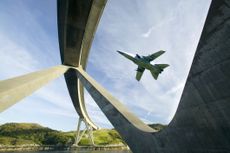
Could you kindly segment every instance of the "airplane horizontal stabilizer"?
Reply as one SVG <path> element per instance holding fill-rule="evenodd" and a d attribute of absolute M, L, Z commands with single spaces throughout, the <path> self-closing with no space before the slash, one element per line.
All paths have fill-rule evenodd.
<path fill-rule="evenodd" d="M 165 68 L 169 66 L 168 64 L 155 64 L 152 69 L 153 70 L 150 70 L 151 73 L 155 80 L 157 80 L 158 76 L 163 70 Z"/>
<path fill-rule="evenodd" d="M 162 69 L 163 72 L 163 69 L 169 66 L 168 64 L 154 64 L 156 65 L 161 69 Z"/>

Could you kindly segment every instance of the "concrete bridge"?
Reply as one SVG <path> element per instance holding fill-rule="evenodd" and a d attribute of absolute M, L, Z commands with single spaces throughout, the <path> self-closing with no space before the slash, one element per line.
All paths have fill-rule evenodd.
<path fill-rule="evenodd" d="M 176 113 L 173 119 L 167 127 L 158 133 L 140 120 L 84 71 L 86 67 L 88 55 L 95 31 L 106 2 L 105 0 L 72 0 L 64 1 L 58 0 L 58 24 L 59 40 L 62 65 L 29 74 L 0 82 L 0 111 L 3 111 L 23 98 L 27 96 L 48 82 L 63 74 L 64 74 L 67 85 L 72 101 L 77 112 L 80 117 L 85 119 L 88 125 L 95 129 L 98 128 L 90 118 L 86 111 L 83 94 L 83 86 L 85 87 L 111 123 L 130 147 L 133 153 L 230 153 L 230 45 L 230 0 L 213 0 L 211 4 L 203 30 L 195 55 L 183 93 Z"/>

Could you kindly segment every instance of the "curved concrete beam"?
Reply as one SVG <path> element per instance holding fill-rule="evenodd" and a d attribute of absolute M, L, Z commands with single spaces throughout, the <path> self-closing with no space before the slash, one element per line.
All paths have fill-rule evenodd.
<path fill-rule="evenodd" d="M 228 153 L 230 150 L 230 96 L 230 40 L 230 2 L 227 0 L 213 0 L 208 14 L 202 34 L 192 65 L 182 96 L 180 103 L 175 116 L 167 128 L 159 132 L 155 132 L 127 110 L 127 109 L 91 78 L 81 68 L 73 68 L 66 73 L 66 81 L 75 106 L 80 116 L 86 117 L 89 123 L 95 126 L 87 116 L 85 108 L 80 105 L 84 105 L 83 101 L 77 101 L 81 95 L 78 92 L 80 88 L 79 81 L 74 77 L 78 77 L 102 110 L 130 147 L 133 153 L 204 153 L 208 152 L 217 153 Z M 0 109 L 3 110 L 12 105 L 17 101 L 28 95 L 48 82 L 66 72 L 70 68 L 67 66 L 59 66 L 33 73 L 12 79 L 6 80 L 0 82 Z M 78 50 L 79 44 L 69 42 L 65 44 L 65 38 L 72 34 L 67 30 L 74 32 L 73 36 L 78 33 L 83 35 L 76 35 L 84 39 L 81 25 L 75 25 L 69 29 L 67 21 L 62 24 L 68 29 L 60 30 L 59 34 L 61 35 L 59 39 L 63 40 L 62 47 L 62 62 L 68 65 L 78 66 L 81 60 L 79 57 L 84 55 Z M 72 3 L 71 7 L 75 6 L 79 7 L 81 13 L 81 7 L 86 8 L 89 1 L 61 1 L 66 3 L 65 7 Z M 77 63 L 70 55 L 77 54 Z M 68 7 L 67 12 L 75 11 Z M 72 24 L 73 19 L 69 19 L 70 25 Z M 65 62 L 65 58 L 70 59 Z M 70 54 L 67 54 L 70 49 Z"/>
<path fill-rule="evenodd" d="M 228 153 L 230 150 L 230 94 L 230 40 L 230 2 L 227 0 L 213 0 L 211 4 L 205 24 L 191 68 L 177 111 L 173 119 L 170 123 L 168 127 L 159 132 L 155 132 L 130 113 L 114 98 L 109 94 L 86 74 L 82 69 L 76 68 L 78 76 L 85 87 L 107 117 L 129 146 L 133 153 L 204 153 L 208 152 L 217 153 Z"/>
<path fill-rule="evenodd" d="M 156 132 L 155 130 L 148 126 L 137 117 L 135 115 L 128 111 L 128 109 L 114 97 L 105 89 L 92 78 L 80 67 L 78 68 L 73 68 L 75 67 L 71 68 L 74 69 L 77 71 L 77 75 L 79 79 L 101 109 L 110 121 L 114 126 L 117 130 L 117 126 L 121 126 L 120 123 L 118 124 L 113 124 L 116 123 L 121 121 L 119 120 L 127 120 L 129 125 L 130 124 L 131 124 L 142 131 L 147 132 Z M 112 111 L 116 110 L 116 115 L 112 114 L 115 113 Z M 117 117 L 118 115 L 119 117 L 119 118 Z"/>
<path fill-rule="evenodd" d="M 184 89 L 178 108 L 175 115 L 168 128 L 155 135 L 159 139 L 159 143 L 158 147 L 163 151 L 167 150 L 167 152 L 193 152 L 200 152 L 225 153 L 230 152 L 230 75 L 230 0 L 212 0 L 199 43 L 192 64 Z"/>
<path fill-rule="evenodd" d="M 230 4 L 229 0 L 213 0 L 211 4 L 202 34 L 199 43 L 186 84 L 176 113 L 173 119 L 167 128 L 159 132 L 155 132 L 129 112 L 115 99 L 108 94 L 81 69 L 76 70 L 72 69 L 67 73 L 66 78 L 70 93 L 75 96 L 72 100 L 79 100 L 80 94 L 76 94 L 80 89 L 79 80 L 73 77 L 79 77 L 81 81 L 99 106 L 113 125 L 130 147 L 133 153 L 204 153 L 208 152 L 219 153 L 228 153 L 230 150 L 230 102 L 230 50 Z M 65 21 L 65 27 L 64 32 L 58 32 L 64 34 L 62 38 L 58 38 L 62 41 L 62 55 L 63 63 L 74 67 L 79 66 L 80 61 L 78 56 L 83 55 L 77 47 L 78 43 L 71 43 L 76 35 L 67 32 L 77 28 L 70 28 L 66 25 L 73 25 L 74 20 L 69 19 Z M 73 56 L 78 59 L 75 63 L 68 63 L 76 60 L 71 60 L 65 62 L 65 54 L 68 54 L 69 49 L 70 53 L 79 54 Z M 78 114 L 86 111 L 79 107 L 79 101 L 74 101 L 75 106 L 78 110 Z M 80 3 L 85 3 L 90 1 L 77 1 Z M 67 59 L 72 57 L 67 55 Z M 70 8 L 66 5 L 67 10 Z M 72 82 L 75 84 L 71 87 Z M 82 40 L 84 34 L 82 34 Z"/>
<path fill-rule="evenodd" d="M 6 80 L 0 81 L 0 112 L 4 111 L 5 110 L 16 103 L 20 100 L 29 95 L 49 82 L 55 79 L 66 72 L 68 69 L 68 67 L 62 65 L 58 66 L 57 66 L 47 69 L 31 73 L 21 76 L 13 78 Z"/>
<path fill-rule="evenodd" d="M 89 52 L 94 35 L 95 32 L 104 7 L 106 3 L 106 0 L 86 0 L 82 1 L 70 0 L 65 1 L 61 0 L 58 0 L 57 6 L 58 10 L 58 26 L 59 40 L 61 56 L 62 64 L 76 67 L 80 65 L 85 69 Z M 68 71 L 65 75 L 65 78 L 70 95 L 75 108 L 80 117 L 85 118 L 88 123 L 95 129 L 99 128 L 92 122 L 92 121 L 89 117 L 86 110 L 85 106 L 83 88 L 76 76 L 76 72 L 72 71 Z"/>
<path fill-rule="evenodd" d="M 152 133 L 156 132 L 155 130 L 148 126 L 137 117 L 135 115 L 128 111 L 128 109 L 114 97 L 105 89 L 100 85 L 85 72 L 81 67 L 77 68 L 72 67 L 74 68 L 71 69 L 76 70 L 77 74 L 78 77 L 86 89 L 100 108 L 114 127 L 120 134 L 125 141 L 130 146 L 133 153 L 139 153 L 146 152 L 150 153 L 153 151 L 152 147 L 154 144 L 152 140 L 154 140 Z"/>

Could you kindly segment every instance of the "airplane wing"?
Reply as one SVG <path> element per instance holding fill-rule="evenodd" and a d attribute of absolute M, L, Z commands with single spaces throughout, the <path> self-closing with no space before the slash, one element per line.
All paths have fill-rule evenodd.
<path fill-rule="evenodd" d="M 125 57 L 130 60 L 133 61 L 135 60 L 134 55 L 133 55 L 129 53 L 124 52 L 117 50 L 117 52 Z"/>
<path fill-rule="evenodd" d="M 145 57 L 150 63 L 152 61 L 161 55 L 165 53 L 165 51 L 161 50 L 148 56 L 145 56 Z"/>
<path fill-rule="evenodd" d="M 138 82 L 141 78 L 145 69 L 145 68 L 138 66 L 136 76 L 136 80 L 138 80 Z"/>

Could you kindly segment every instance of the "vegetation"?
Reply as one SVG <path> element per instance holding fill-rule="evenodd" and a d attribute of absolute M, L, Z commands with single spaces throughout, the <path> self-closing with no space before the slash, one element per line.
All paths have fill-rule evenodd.
<path fill-rule="evenodd" d="M 24 145 L 22 144 L 31 145 L 50 145 L 65 146 L 69 146 L 73 144 L 74 142 L 75 137 L 76 133 L 72 131 L 73 132 L 65 132 L 53 130 L 49 128 L 40 126 L 41 125 L 30 123 L 6 123 L 8 124 L 1 125 L 0 128 L 0 145 Z M 117 144 L 124 143 L 119 134 L 114 130 L 104 129 L 99 130 L 93 131 L 94 140 L 95 144 L 100 145 Z M 89 145 L 90 143 L 89 138 L 88 140 L 87 135 L 84 135 L 79 143 L 79 145 Z"/>
<path fill-rule="evenodd" d="M 43 127 L 37 124 L 27 123 L 6 123 L 8 124 L 1 125 L 0 128 L 0 144 L 3 145 L 20 145 L 24 144 L 43 145 L 56 145 L 63 146 L 68 144 L 69 143 L 74 141 L 74 136 L 72 135 L 67 135 L 63 132 L 50 129 L 51 128 Z"/>
<path fill-rule="evenodd" d="M 116 130 L 105 129 L 101 129 L 99 130 L 93 131 L 94 141 L 95 144 L 99 145 L 103 145 L 120 144 L 125 144 L 125 143 L 122 139 L 120 135 L 118 134 Z M 79 145 L 89 145 L 90 143 L 89 139 L 88 139 L 85 134 L 79 143 Z"/>
<path fill-rule="evenodd" d="M 51 129 L 37 124 L 29 123 L 6 123 L 8 124 L 1 125 L 0 128 L 0 146 L 3 145 L 45 145 L 66 146 L 71 146 L 74 142 L 76 133 L 74 131 L 68 132 L 64 132 Z M 120 135 L 118 134 L 116 130 L 112 129 L 99 129 L 101 130 L 97 130 L 93 131 L 93 135 L 95 144 L 98 145 L 125 144 Z M 79 145 L 89 145 L 90 143 L 89 139 L 88 139 L 87 135 L 84 135 L 79 143 Z M 154 124 L 150 126 L 157 130 L 161 129 L 166 126 L 159 124 Z"/>

